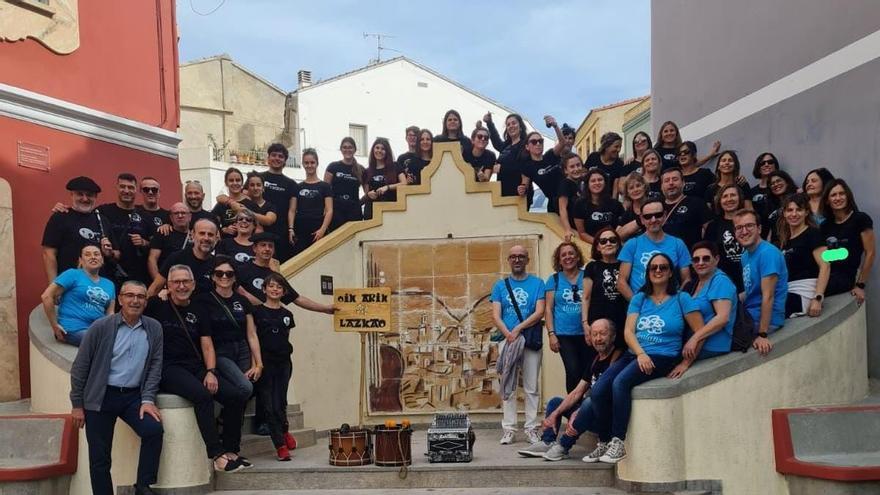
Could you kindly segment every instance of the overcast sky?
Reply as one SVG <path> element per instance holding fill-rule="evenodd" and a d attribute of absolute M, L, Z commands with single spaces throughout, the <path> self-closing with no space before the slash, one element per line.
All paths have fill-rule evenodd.
<path fill-rule="evenodd" d="M 363 37 L 364 32 L 393 35 L 382 43 L 398 51 L 384 51 L 383 60 L 402 54 L 525 115 L 536 125 L 547 112 L 576 127 L 591 108 L 650 93 L 650 0 L 483 1 L 373 1 L 335 0 L 304 2 L 293 0 L 177 0 L 181 62 L 224 53 L 285 90 L 295 90 L 297 70 L 312 70 L 313 80 L 325 79 L 366 65 L 376 56 L 376 39 Z"/>

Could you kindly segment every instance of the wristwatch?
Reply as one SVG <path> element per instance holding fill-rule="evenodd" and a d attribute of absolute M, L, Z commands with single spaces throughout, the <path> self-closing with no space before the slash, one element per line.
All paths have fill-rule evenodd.
<path fill-rule="evenodd" d="M 855 288 L 856 287 L 863 290 L 865 289 L 866 285 L 864 282 L 859 282 L 855 284 Z"/>
<path fill-rule="evenodd" d="M 824 298 L 824 295 L 822 294 L 816 294 L 813 299 L 814 299 L 819 302 L 822 302 Z"/>
<path fill-rule="evenodd" d="M 210 368 L 212 369 L 207 369 L 206 371 L 213 374 L 213 375 L 217 376 L 217 369 L 215 368 Z"/>
<path fill-rule="evenodd" d="M 758 332 L 758 337 L 764 338 L 768 338 L 768 333 L 766 332 Z"/>

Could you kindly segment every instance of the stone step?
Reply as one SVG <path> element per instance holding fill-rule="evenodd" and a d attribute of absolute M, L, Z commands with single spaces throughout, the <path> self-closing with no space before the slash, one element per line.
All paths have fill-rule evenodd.
<path fill-rule="evenodd" d="M 220 491 L 212 492 L 208 495 L 358 495 L 534 495 L 538 494 L 545 495 L 571 495 L 575 492 L 579 495 L 627 495 L 627 492 L 618 489 L 605 487 L 585 487 L 574 492 L 571 487 L 560 487 L 556 486 L 550 487 L 530 486 L 525 488 L 507 487 L 483 488 L 458 488 L 438 489 L 434 488 L 420 489 L 341 489 L 330 492 L 326 490 L 269 490 L 247 491 Z"/>
<path fill-rule="evenodd" d="M 275 449 L 269 436 L 263 436 L 252 434 L 243 434 L 241 444 L 241 454 L 249 458 L 253 458 L 270 456 L 274 459 Z M 316 434 L 315 430 L 306 428 L 296 429 L 291 428 L 290 433 L 297 439 L 297 448 L 294 452 L 294 454 L 301 449 L 315 446 L 316 442 Z"/>

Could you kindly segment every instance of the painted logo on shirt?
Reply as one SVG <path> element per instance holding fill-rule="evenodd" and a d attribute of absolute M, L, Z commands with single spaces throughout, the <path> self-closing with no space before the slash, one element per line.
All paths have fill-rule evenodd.
<path fill-rule="evenodd" d="M 198 320 L 197 319 L 196 315 L 190 312 L 187 312 L 184 318 L 186 322 L 192 324 L 196 324 Z"/>
<path fill-rule="evenodd" d="M 156 227 L 158 227 L 162 225 L 162 221 L 161 218 L 157 217 L 153 217 L 153 222 Z"/>
<path fill-rule="evenodd" d="M 728 260 L 735 262 L 739 262 L 743 251 L 742 246 L 737 242 L 733 233 L 726 229 L 722 234 L 722 246 L 724 250 L 725 256 Z"/>
<path fill-rule="evenodd" d="M 752 201 L 753 203 L 765 201 L 766 195 L 762 193 L 757 193 L 759 194 L 754 194 L 752 197 Z"/>
<path fill-rule="evenodd" d="M 519 287 L 513 288 L 513 293 L 516 300 L 516 303 L 521 309 L 527 306 L 529 297 L 527 292 L 523 289 Z M 509 304 L 513 305 L 509 295 L 505 296 Z"/>
<path fill-rule="evenodd" d="M 316 198 L 320 196 L 320 192 L 318 190 L 302 188 L 299 192 L 299 196 L 303 198 L 312 199 Z"/>
<path fill-rule="evenodd" d="M 610 223 L 613 219 L 613 213 L 609 212 L 593 212 L 591 215 L 591 221 L 597 222 Z"/>
<path fill-rule="evenodd" d="M 619 295 L 620 295 L 617 289 L 617 282 L 619 274 L 619 269 L 613 269 L 605 268 L 602 273 L 602 287 L 605 298 L 610 301 L 616 301 Z"/>
<path fill-rule="evenodd" d="M 248 263 L 253 260 L 253 256 L 243 252 L 240 252 L 235 254 L 234 259 L 239 263 Z"/>
<path fill-rule="evenodd" d="M 289 316 L 285 316 L 282 320 L 285 326 L 289 326 L 291 321 L 290 317 Z"/>
<path fill-rule="evenodd" d="M 643 267 L 646 268 L 651 258 L 656 254 L 661 253 L 661 251 L 657 250 L 651 250 L 653 251 L 648 251 L 642 254 L 640 260 Z"/>
<path fill-rule="evenodd" d="M 685 214 L 689 211 L 688 207 L 684 205 L 680 205 L 680 206 L 676 208 L 675 213 L 681 215 Z"/>
<path fill-rule="evenodd" d="M 252 282 L 252 286 L 257 289 L 260 290 L 262 289 L 264 283 L 264 279 L 262 278 L 255 278 Z"/>
<path fill-rule="evenodd" d="M 132 222 L 138 223 L 142 222 L 142 218 L 137 212 L 133 212 L 129 214 L 129 220 Z"/>
<path fill-rule="evenodd" d="M 750 267 L 747 263 L 742 265 L 743 283 L 745 292 L 748 293 L 751 291 L 752 284 Z"/>
<path fill-rule="evenodd" d="M 662 334 L 665 326 L 665 322 L 658 314 L 645 317 L 640 317 L 638 322 L 637 329 L 648 333 L 654 335 Z"/>
<path fill-rule="evenodd" d="M 232 307 L 233 311 L 240 312 L 244 312 L 242 304 L 238 301 L 234 301 Z"/>
<path fill-rule="evenodd" d="M 89 286 L 86 291 L 86 294 L 89 300 L 89 304 L 93 305 L 98 308 L 101 309 L 105 308 L 107 304 L 110 300 L 110 296 L 104 289 L 99 286 Z"/>
<path fill-rule="evenodd" d="M 90 229 L 84 227 L 79 229 L 78 234 L 83 238 L 90 241 L 94 241 L 99 240 L 100 234 L 95 232 Z"/>

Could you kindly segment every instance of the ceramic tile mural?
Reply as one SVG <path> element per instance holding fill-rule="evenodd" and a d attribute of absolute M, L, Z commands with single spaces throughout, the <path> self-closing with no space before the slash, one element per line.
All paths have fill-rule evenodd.
<path fill-rule="evenodd" d="M 489 297 L 494 282 L 509 272 L 506 256 L 510 247 L 518 243 L 526 246 L 531 255 L 530 272 L 534 272 L 538 262 L 537 236 L 413 241 L 391 241 L 364 243 L 367 286 L 388 286 L 392 292 L 392 316 L 390 333 L 367 335 L 365 368 L 369 413 L 381 414 L 391 412 L 426 413 L 449 410 L 494 411 L 501 406 L 499 378 L 494 368 L 498 353 L 496 344 L 489 341 L 494 327 Z"/>

